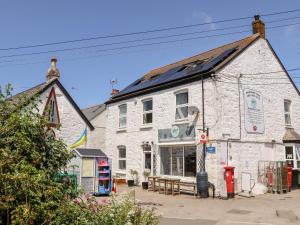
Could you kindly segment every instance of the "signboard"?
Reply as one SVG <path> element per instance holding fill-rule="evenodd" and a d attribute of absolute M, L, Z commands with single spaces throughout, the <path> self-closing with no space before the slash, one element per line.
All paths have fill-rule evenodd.
<path fill-rule="evenodd" d="M 207 142 L 207 138 L 206 133 L 202 133 L 200 136 L 200 141 L 203 145 L 204 144 Z"/>
<path fill-rule="evenodd" d="M 207 153 L 214 154 L 216 153 L 216 148 L 214 147 L 206 147 L 206 149 Z"/>
<path fill-rule="evenodd" d="M 60 121 L 58 107 L 55 90 L 53 86 L 48 97 L 48 100 L 47 100 L 43 115 L 45 116 L 48 122 L 49 127 L 56 127 L 59 125 Z"/>
<path fill-rule="evenodd" d="M 256 91 L 248 89 L 244 89 L 245 109 L 245 128 L 248 133 L 264 133 L 265 128 L 264 121 L 264 120 L 263 99 L 260 93 Z"/>
<path fill-rule="evenodd" d="M 171 128 L 167 129 L 158 129 L 158 139 L 159 143 L 170 142 L 174 142 L 191 141 L 195 141 L 195 129 L 194 125 L 184 124 L 180 124 L 176 125 L 173 125 Z"/>

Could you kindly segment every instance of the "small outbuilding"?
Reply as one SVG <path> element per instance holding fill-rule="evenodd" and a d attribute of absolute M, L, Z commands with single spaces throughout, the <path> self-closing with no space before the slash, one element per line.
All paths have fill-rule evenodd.
<path fill-rule="evenodd" d="M 71 161 L 70 166 L 70 170 L 77 175 L 78 186 L 82 188 L 86 192 L 90 193 L 103 194 L 109 194 L 111 190 L 111 177 L 110 162 L 106 154 L 102 150 L 93 148 L 77 148 L 74 150 L 75 156 Z"/>

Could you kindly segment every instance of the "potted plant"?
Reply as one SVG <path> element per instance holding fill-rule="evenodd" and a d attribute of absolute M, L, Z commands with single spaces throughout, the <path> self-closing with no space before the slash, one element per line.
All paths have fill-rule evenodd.
<path fill-rule="evenodd" d="M 138 177 L 137 179 L 138 175 L 138 172 L 135 170 L 131 169 L 130 172 L 132 179 L 128 180 L 127 179 L 127 183 L 128 187 L 130 187 L 134 186 L 135 182 L 136 180 L 137 182 Z"/>
<path fill-rule="evenodd" d="M 148 188 L 148 177 L 150 176 L 151 172 L 149 169 L 146 169 L 143 173 L 144 178 L 144 182 L 142 182 L 142 188 L 145 190 L 149 189 Z"/>

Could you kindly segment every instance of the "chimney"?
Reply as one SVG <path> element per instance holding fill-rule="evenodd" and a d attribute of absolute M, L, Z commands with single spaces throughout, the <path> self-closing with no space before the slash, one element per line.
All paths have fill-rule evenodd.
<path fill-rule="evenodd" d="M 54 78 L 59 79 L 60 79 L 60 73 L 56 66 L 57 60 L 54 56 L 52 59 L 51 57 L 51 66 L 48 70 L 47 77 L 47 81 L 48 81 Z"/>
<path fill-rule="evenodd" d="M 118 89 L 112 89 L 111 95 L 113 96 L 114 95 L 120 92 L 119 91 Z"/>
<path fill-rule="evenodd" d="M 259 33 L 261 38 L 265 38 L 265 26 L 264 22 L 260 20 L 260 16 L 259 15 L 255 15 L 254 17 L 254 21 L 252 23 L 252 28 L 253 34 Z"/>

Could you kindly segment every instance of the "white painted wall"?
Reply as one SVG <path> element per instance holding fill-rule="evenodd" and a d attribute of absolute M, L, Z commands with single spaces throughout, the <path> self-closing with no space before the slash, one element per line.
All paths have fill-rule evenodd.
<path fill-rule="evenodd" d="M 68 146 L 74 143 L 81 135 L 84 130 L 87 126 L 83 119 L 81 117 L 63 93 L 56 84 L 54 84 L 57 100 L 61 126 L 59 130 L 55 130 L 57 138 L 62 138 L 67 145 Z M 40 111 L 41 115 L 43 113 L 47 100 L 47 99 L 52 88 L 52 86 L 50 86 L 47 90 L 42 93 L 40 97 L 41 101 L 41 102 L 38 107 Z M 88 129 L 89 131 L 89 126 Z"/>
<path fill-rule="evenodd" d="M 242 171 L 247 171 L 251 173 L 253 178 L 257 180 L 257 168 L 258 160 L 284 160 L 284 150 L 282 142 L 282 138 L 285 132 L 283 100 L 288 99 L 292 101 L 292 124 L 296 131 L 300 133 L 300 99 L 297 92 L 289 81 L 286 74 L 282 72 L 275 75 L 265 75 L 255 76 L 253 81 L 245 76 L 241 78 L 241 125 L 241 141 L 231 143 L 228 148 L 230 164 L 236 167 L 235 174 L 240 189 L 240 179 Z M 113 161 L 113 173 L 124 173 L 130 179 L 129 169 L 137 169 L 141 175 L 143 166 L 143 154 L 141 146 L 143 141 L 153 142 L 153 149 L 158 149 L 158 129 L 170 128 L 175 124 L 175 97 L 174 92 L 184 89 L 189 90 L 189 102 L 191 106 L 197 106 L 200 110 L 200 116 L 198 120 L 196 129 L 202 127 L 201 81 L 187 84 L 112 104 L 107 105 L 106 146 L 105 151 Z M 219 162 L 227 159 L 227 138 L 239 139 L 240 135 L 239 102 L 237 82 L 235 77 L 241 73 L 257 73 L 283 70 L 274 56 L 265 40 L 260 38 L 216 75 L 218 82 L 211 79 L 205 81 L 205 114 L 206 126 L 210 128 L 210 144 L 218 149 L 216 154 L 208 154 L 206 160 L 206 166 L 209 176 L 209 180 L 215 184 L 218 190 L 223 177 L 224 165 Z M 248 134 L 244 128 L 244 100 L 242 90 L 247 87 L 259 92 L 263 95 L 265 130 L 264 134 Z M 153 126 L 149 128 L 142 128 L 142 100 L 149 97 L 153 98 Z M 127 103 L 127 130 L 118 130 L 118 105 Z M 119 171 L 117 166 L 118 160 L 118 145 L 125 145 L 127 149 L 127 171 Z M 248 85 L 252 83 L 277 83 L 279 82 L 285 83 L 281 85 L 276 84 L 266 85 Z M 261 79 L 274 76 L 284 78 L 280 80 Z M 197 141 L 193 143 L 201 150 L 202 146 Z M 189 116 L 188 122 L 193 121 L 193 116 Z M 196 141 L 200 139 L 198 131 Z M 270 144 L 274 139 L 276 144 Z"/>

